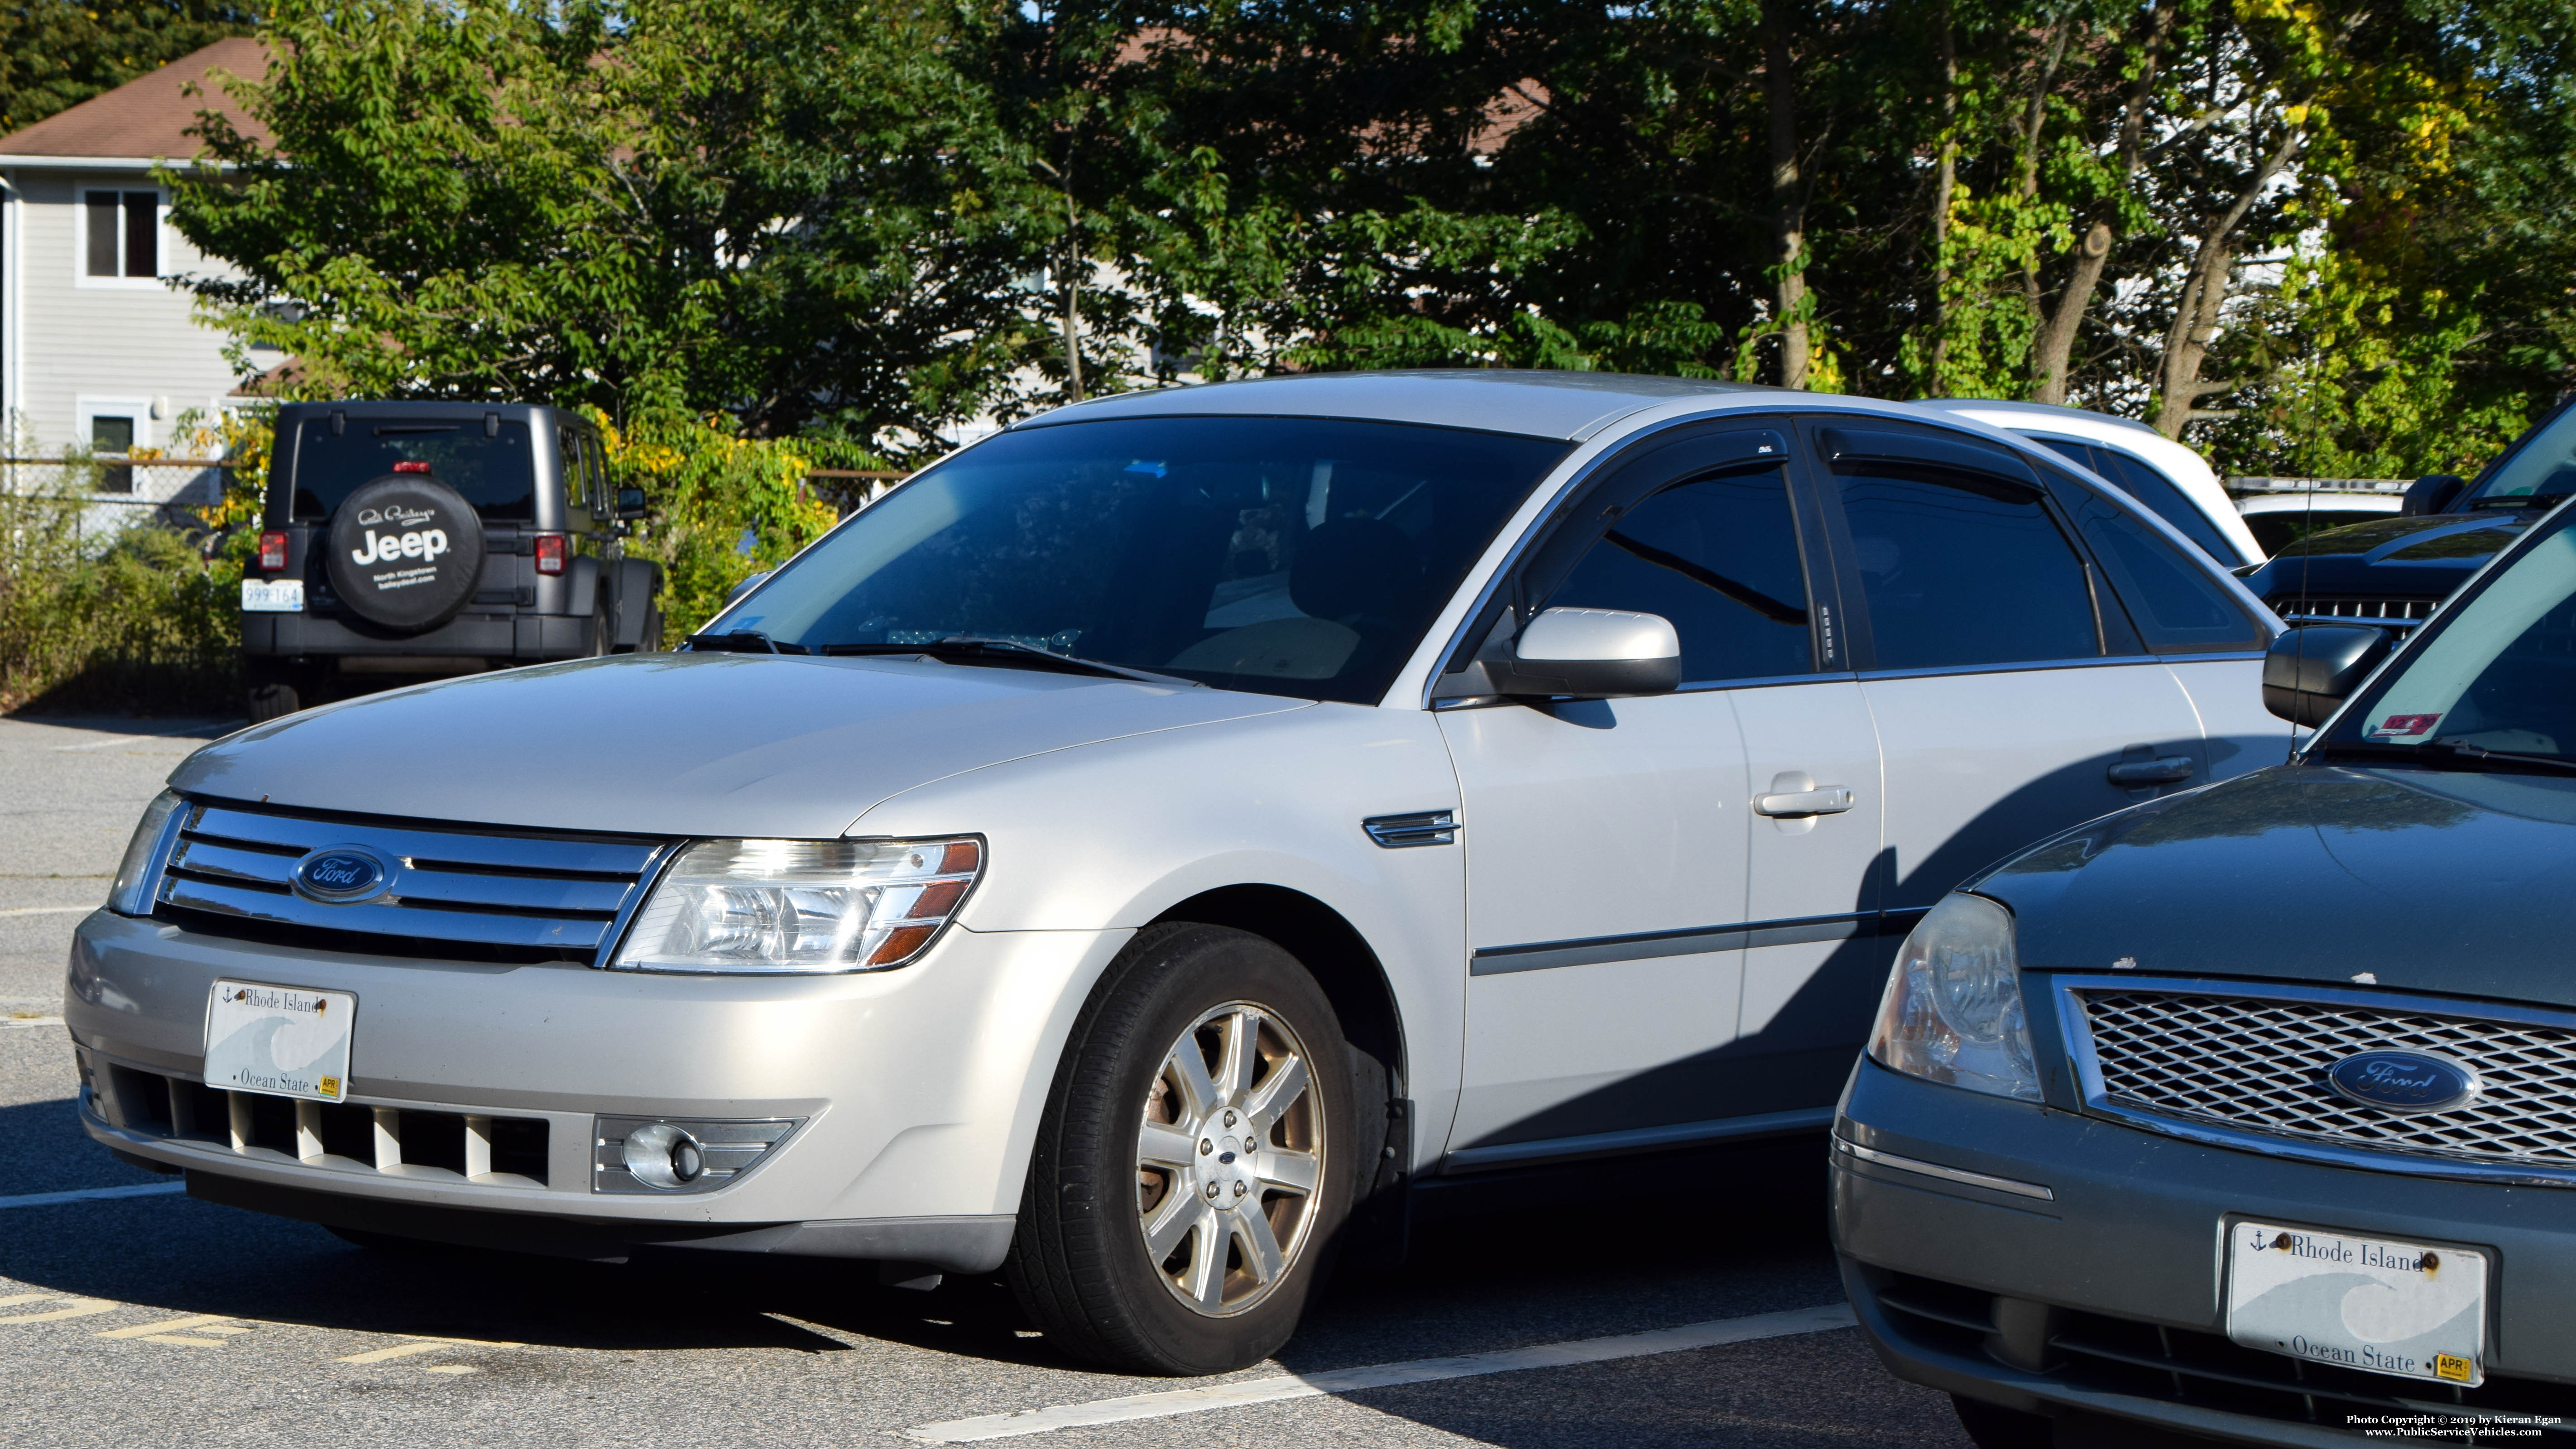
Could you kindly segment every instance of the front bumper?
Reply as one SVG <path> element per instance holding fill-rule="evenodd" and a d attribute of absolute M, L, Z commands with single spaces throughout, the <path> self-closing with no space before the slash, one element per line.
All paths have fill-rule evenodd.
<path fill-rule="evenodd" d="M 607 1257 L 600 1245 L 644 1242 L 917 1261 L 964 1272 L 995 1267 L 1006 1248 L 1038 1115 L 1073 1011 L 1128 932 L 948 932 L 922 961 L 893 972 L 811 977 L 683 976 L 600 971 L 576 964 L 499 965 L 334 953 L 213 937 L 99 911 L 76 931 L 64 1014 L 84 1073 L 82 1122 L 92 1137 L 135 1160 L 187 1171 L 198 1195 L 343 1226 Z M 470 1162 L 378 1168 L 361 1147 L 330 1151 L 292 1126 L 243 1137 L 224 1117 L 226 1094 L 201 1091 L 206 1007 L 217 978 L 356 995 L 347 1103 L 487 1146 Z M 599 1118 L 796 1119 L 801 1125 L 740 1177 L 712 1191 L 660 1194 L 593 1190 Z M 292 1104 L 256 1098 L 272 1123 Z M 179 1110 L 153 1110 L 156 1092 L 179 1098 Z"/>
<path fill-rule="evenodd" d="M 1963 1091 L 1896 1074 L 1865 1059 L 1856 1067 L 1839 1112 L 1831 1173 L 1833 1229 L 1847 1287 L 1863 1328 L 1892 1372 L 1917 1383 L 2031 1412 L 2106 1414 L 2188 1432 L 2270 1444 L 2350 1444 L 2346 1414 L 2538 1414 L 2563 1420 L 2544 1443 L 2576 1440 L 2576 1434 L 2576 1190 L 2465 1183 L 2306 1163 L 2191 1143 L 2068 1112 Z M 2220 1232 L 2229 1214 L 2481 1249 L 2493 1255 L 2486 1385 L 2469 1391 L 2328 1368 L 2237 1346 L 2224 1337 Z M 2049 1192 L 2048 1199 L 1890 1164 L 1890 1157 Z"/>

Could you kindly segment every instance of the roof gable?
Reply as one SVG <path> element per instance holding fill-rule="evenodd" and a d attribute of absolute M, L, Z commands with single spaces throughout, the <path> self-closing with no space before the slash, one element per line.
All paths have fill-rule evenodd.
<path fill-rule="evenodd" d="M 224 39 L 0 139 L 0 161 L 12 157 L 109 158 L 137 161 L 194 159 L 204 146 L 200 138 L 187 133 L 198 124 L 199 111 L 220 112 L 245 134 L 266 142 L 269 134 L 209 74 L 217 69 L 255 80 L 266 75 L 270 63 L 267 43 L 252 36 Z"/>

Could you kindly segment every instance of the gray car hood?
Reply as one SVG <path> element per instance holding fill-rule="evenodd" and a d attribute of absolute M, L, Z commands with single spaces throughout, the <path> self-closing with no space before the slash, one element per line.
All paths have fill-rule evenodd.
<path fill-rule="evenodd" d="M 2576 1006 L 2576 779 L 2568 776 L 2282 765 L 2104 818 L 2036 847 L 1969 886 L 2013 908 L 2024 966 L 2104 969 L 2125 958 L 2141 972 L 2297 979 L 2341 986 L 2368 972 L 2381 987 Z"/>
<path fill-rule="evenodd" d="M 812 658 L 713 653 L 635 656 L 533 667 L 428 684 L 295 715 L 224 737 L 192 755 L 170 777 L 176 789 L 244 801 L 425 820 L 670 835 L 812 838 L 836 836 L 885 797 L 958 772 L 1106 739 L 1305 707 L 1304 701 L 1200 688 L 899 658 Z"/>

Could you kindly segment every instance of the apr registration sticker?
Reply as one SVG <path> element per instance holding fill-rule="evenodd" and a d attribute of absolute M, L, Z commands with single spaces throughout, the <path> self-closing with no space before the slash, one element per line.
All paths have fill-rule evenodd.
<path fill-rule="evenodd" d="M 331 1102 L 345 1100 L 355 1003 L 354 995 L 226 981 L 215 982 L 208 1010 L 204 1078 L 208 1087 Z"/>
<path fill-rule="evenodd" d="M 2368 737 L 2375 740 L 2399 740 L 2420 739 L 2431 734 L 2443 716 L 2438 713 L 2421 713 L 2417 714 L 2391 714 L 2368 732 Z"/>

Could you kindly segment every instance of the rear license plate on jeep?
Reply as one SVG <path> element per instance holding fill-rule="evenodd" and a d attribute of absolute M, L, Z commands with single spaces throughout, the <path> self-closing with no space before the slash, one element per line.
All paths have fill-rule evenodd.
<path fill-rule="evenodd" d="M 246 578 L 241 581 L 241 608 L 247 612 L 300 612 L 305 608 L 304 585 L 302 579 L 285 579 L 267 580 Z"/>
<path fill-rule="evenodd" d="M 350 994 L 219 980 L 213 984 L 207 1019 L 204 1079 L 209 1087 L 330 1102 L 345 1100 L 356 998 Z"/>
<path fill-rule="evenodd" d="M 2241 1219 L 2227 1226 L 2227 1334 L 2238 1344 L 2320 1363 L 2471 1388 L 2483 1382 L 2483 1339 L 2489 1264 L 2488 1255 L 2465 1248 L 2437 1247 Z"/>

